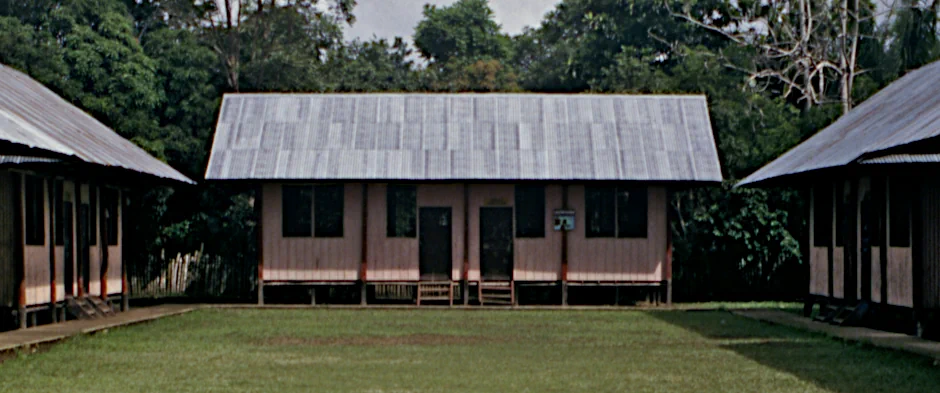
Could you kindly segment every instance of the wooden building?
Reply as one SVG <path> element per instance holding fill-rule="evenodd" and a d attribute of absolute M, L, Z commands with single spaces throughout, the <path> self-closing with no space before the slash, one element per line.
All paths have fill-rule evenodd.
<path fill-rule="evenodd" d="M 35 324 L 39 321 L 56 321 L 66 318 L 69 304 L 75 307 L 102 305 L 101 301 L 118 300 L 126 306 L 127 287 L 124 274 L 123 242 L 128 234 L 123 224 L 129 212 L 128 193 L 155 182 L 192 182 L 186 177 L 159 161 L 26 75 L 9 67 L 0 65 L 0 313 L 0 326 Z"/>
<path fill-rule="evenodd" d="M 940 61 L 904 75 L 823 130 L 743 180 L 739 185 L 812 185 L 809 248 L 809 307 L 818 302 L 831 306 L 831 314 L 841 309 L 852 311 L 859 305 L 875 311 L 873 322 L 877 324 L 882 315 L 908 314 L 924 331 L 940 310 L 940 179 L 933 175 L 940 167 L 940 93 Z"/>
<path fill-rule="evenodd" d="M 568 285 L 648 286 L 668 293 L 671 275 L 667 197 L 670 188 L 720 182 L 721 173 L 704 96 L 541 95 L 537 94 L 233 94 L 225 96 L 206 175 L 207 180 L 249 183 L 260 187 L 255 204 L 260 216 L 259 301 L 263 302 L 265 286 L 359 285 L 364 303 L 368 286 L 383 291 L 400 286 L 416 288 L 417 301 L 476 298 L 481 304 L 514 302 L 516 288 L 522 284 L 561 287 L 559 302 L 565 303 Z"/>

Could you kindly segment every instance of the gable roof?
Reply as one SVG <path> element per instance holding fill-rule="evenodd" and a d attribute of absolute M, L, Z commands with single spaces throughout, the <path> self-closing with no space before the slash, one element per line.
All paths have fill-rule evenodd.
<path fill-rule="evenodd" d="M 72 157 L 86 163 L 119 168 L 166 179 L 188 183 L 192 181 L 168 165 L 156 159 L 106 126 L 25 74 L 10 67 L 0 64 L 0 140 L 23 147 L 40 150 L 61 157 Z"/>
<path fill-rule="evenodd" d="M 209 180 L 525 180 L 615 180 L 721 182 L 721 170 L 704 96 L 556 95 L 552 94 L 228 94 L 224 98 L 206 175 Z"/>
<path fill-rule="evenodd" d="M 911 72 L 887 86 L 827 127 L 744 179 L 738 185 L 748 185 L 784 176 L 843 166 L 856 163 L 867 164 L 878 164 L 903 162 L 923 162 L 924 157 L 887 156 L 892 153 L 887 150 L 932 138 L 940 135 L 940 60 Z M 875 159 L 884 155 L 884 159 Z"/>

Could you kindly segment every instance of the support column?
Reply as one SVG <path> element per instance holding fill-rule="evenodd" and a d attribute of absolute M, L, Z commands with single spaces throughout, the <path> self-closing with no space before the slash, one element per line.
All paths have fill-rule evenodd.
<path fill-rule="evenodd" d="M 880 288 L 881 302 L 884 306 L 888 304 L 888 287 L 889 283 L 887 278 L 888 274 L 888 252 L 890 245 L 890 179 L 886 176 L 883 181 L 884 187 L 881 191 L 883 193 L 882 197 L 883 203 L 880 207 L 882 217 L 881 224 L 880 271 Z"/>
<path fill-rule="evenodd" d="M 263 225 L 263 202 L 264 186 L 262 185 L 257 188 L 255 198 L 254 205 L 256 224 L 257 249 L 258 265 L 257 277 L 258 305 L 264 305 L 264 258 L 263 235 L 264 228 Z"/>
<path fill-rule="evenodd" d="M 24 182 L 20 173 L 12 173 L 13 187 L 13 202 L 14 210 L 13 225 L 14 243 L 13 258 L 15 278 L 17 285 L 17 316 L 19 329 L 27 328 L 26 307 L 25 259 L 24 250 L 24 233 L 25 235 L 24 217 L 23 192 Z"/>
<path fill-rule="evenodd" d="M 361 234 L 362 238 L 361 243 L 361 256 L 360 279 L 360 304 L 363 306 L 367 305 L 367 293 L 368 239 L 368 183 L 362 183 L 362 210 L 361 219 L 362 217 Z"/>
<path fill-rule="evenodd" d="M 470 237 L 470 224 L 469 203 L 470 185 L 465 182 L 463 193 L 463 209 L 464 223 L 463 246 L 463 264 L 462 268 L 463 288 L 462 298 L 465 306 L 469 304 L 469 247 Z"/>
<path fill-rule="evenodd" d="M 131 205 L 130 196 L 124 191 L 120 191 L 120 216 L 121 236 L 120 242 L 121 254 L 121 280 L 122 284 L 121 295 L 121 311 L 125 312 L 129 310 L 129 288 L 127 274 L 127 265 L 128 259 L 126 255 L 127 247 L 125 247 L 130 236 L 129 233 L 130 232 L 128 224 L 134 222 L 128 218 L 128 214 L 134 210 L 125 208 Z"/>
<path fill-rule="evenodd" d="M 562 228 L 561 233 L 562 238 L 561 253 L 561 298 L 562 306 L 568 306 L 568 266 L 569 262 L 568 253 L 568 234 L 566 229 Z M 569 210 L 568 191 L 568 184 L 562 186 L 562 210 Z"/>
<path fill-rule="evenodd" d="M 110 267 L 109 258 L 109 248 L 110 244 L 109 239 L 111 228 L 109 228 L 109 221 L 110 215 L 114 213 L 109 211 L 111 203 L 110 199 L 111 195 L 105 188 L 101 187 L 97 191 L 98 198 L 97 198 L 99 217 L 99 238 L 100 260 L 99 279 L 101 298 L 107 302 L 108 294 L 107 278 Z"/>
<path fill-rule="evenodd" d="M 673 269 L 672 258 L 673 254 L 672 233 L 670 225 L 668 206 L 668 194 L 667 192 L 666 215 L 666 224 L 665 228 L 666 232 L 666 251 L 664 265 L 664 282 L 665 302 L 667 306 L 672 305 L 672 279 Z"/>
<path fill-rule="evenodd" d="M 50 177 L 47 181 L 48 195 L 49 216 L 48 223 L 49 221 L 48 235 L 49 243 L 48 247 L 49 253 L 50 277 L 50 306 L 51 319 L 53 323 L 58 322 L 57 303 L 56 278 L 56 257 L 55 253 L 56 235 L 55 231 L 56 223 L 57 199 L 58 191 L 54 179 Z"/>

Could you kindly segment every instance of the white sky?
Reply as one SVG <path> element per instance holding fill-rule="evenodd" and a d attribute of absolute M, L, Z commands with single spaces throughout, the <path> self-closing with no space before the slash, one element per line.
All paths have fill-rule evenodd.
<path fill-rule="evenodd" d="M 358 5 L 352 10 L 358 21 L 351 27 L 347 27 L 345 33 L 345 40 L 351 40 L 358 38 L 369 41 L 374 36 L 391 40 L 396 36 L 404 37 L 410 41 L 415 27 L 421 19 L 424 4 L 449 5 L 457 0 L 358 0 Z M 534 27 L 539 24 L 546 13 L 553 9 L 560 0 L 489 0 L 490 6 L 493 10 L 496 21 L 503 27 L 503 31 L 512 35 L 521 33 L 525 25 Z"/>

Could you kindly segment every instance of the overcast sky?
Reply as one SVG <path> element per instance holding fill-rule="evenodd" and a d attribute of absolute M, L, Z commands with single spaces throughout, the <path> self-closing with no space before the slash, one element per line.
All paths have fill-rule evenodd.
<path fill-rule="evenodd" d="M 422 18 L 423 4 L 448 5 L 453 3 L 457 0 L 358 0 L 358 4 L 353 12 L 357 20 L 353 27 L 347 27 L 345 35 L 348 41 L 357 38 L 368 40 L 375 36 L 379 38 L 386 38 L 390 40 L 396 36 L 400 36 L 410 40 L 415 27 Z M 503 31 L 512 35 L 521 33 L 525 26 L 537 26 L 544 15 L 552 9 L 561 0 L 489 0 L 490 5 L 494 12 L 496 22 L 503 26 Z"/>

